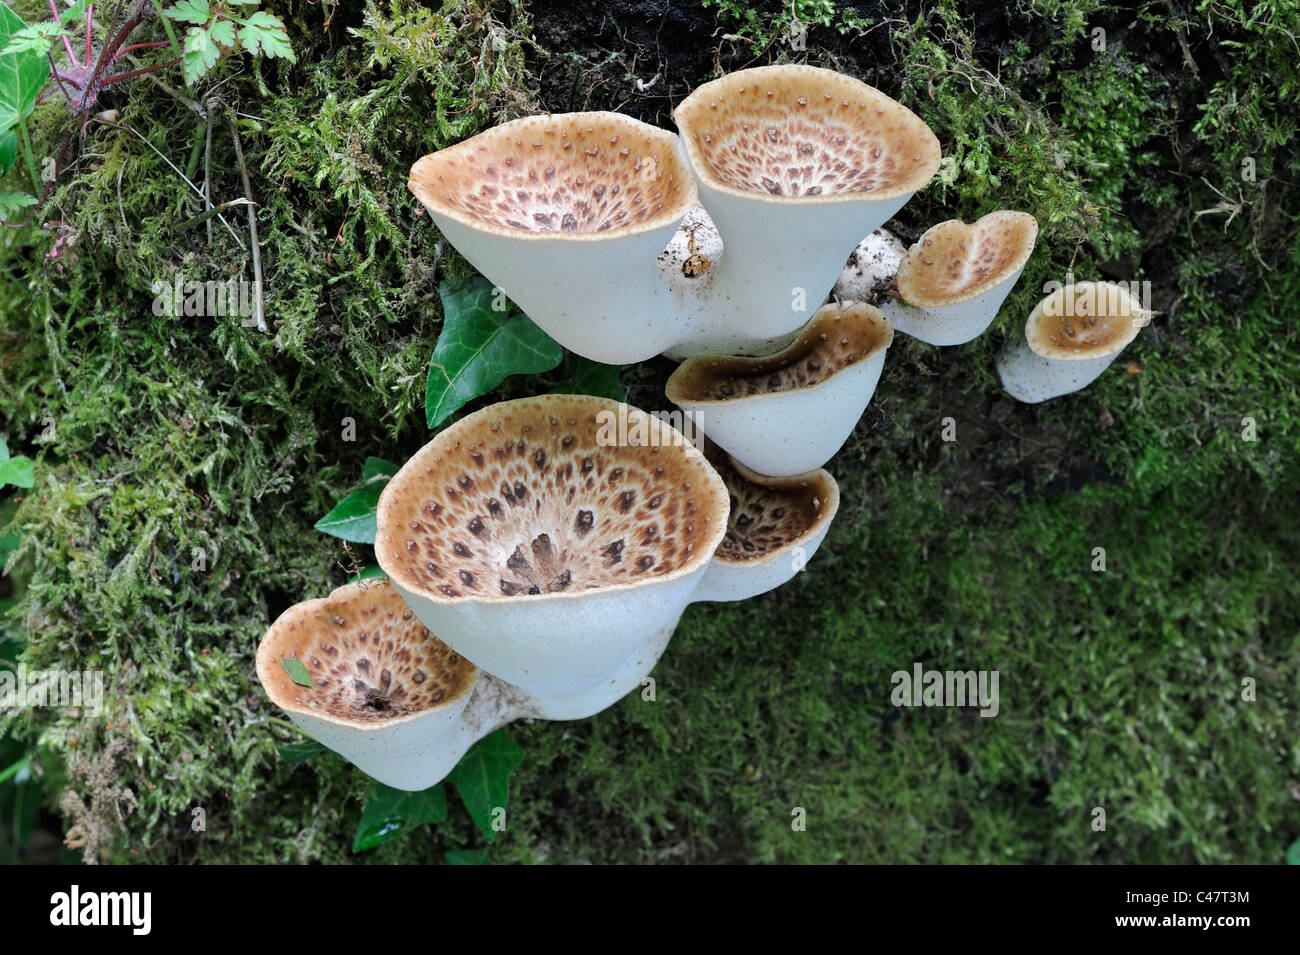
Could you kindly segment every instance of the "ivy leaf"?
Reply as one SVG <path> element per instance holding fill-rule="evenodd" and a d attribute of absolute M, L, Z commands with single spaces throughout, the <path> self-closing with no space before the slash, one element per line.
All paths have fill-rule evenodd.
<path fill-rule="evenodd" d="M 504 810 L 507 804 L 509 775 L 524 760 L 524 750 L 512 741 L 504 731 L 498 730 L 476 743 L 466 754 L 448 776 L 447 780 L 455 786 L 468 812 L 489 843 L 494 840 L 497 831 L 492 828 L 493 812 L 497 809 Z"/>
<path fill-rule="evenodd" d="M 395 839 L 420 826 L 443 821 L 447 814 L 446 794 L 441 784 L 419 792 L 406 792 L 376 782 L 369 792 L 353 842 L 352 852 L 363 852 Z"/>
<path fill-rule="evenodd" d="M 278 747 L 278 752 L 282 761 L 287 764 L 294 764 L 307 761 L 322 753 L 333 752 L 322 744 L 314 740 L 305 740 Z"/>
<path fill-rule="evenodd" d="M 482 848 L 478 849 L 449 850 L 444 853 L 445 862 L 450 865 L 483 865 L 490 864 L 489 850 Z"/>
<path fill-rule="evenodd" d="M 164 15 L 173 20 L 200 25 L 206 24 L 212 15 L 207 0 L 182 0 L 174 6 L 163 11 Z"/>
<path fill-rule="evenodd" d="M 373 544 L 377 533 L 377 504 L 386 481 L 376 479 L 368 482 L 359 489 L 349 494 L 315 525 L 316 530 L 353 543 Z"/>
<path fill-rule="evenodd" d="M 281 658 L 280 662 L 294 683 L 303 686 L 314 687 L 314 683 L 304 664 L 295 658 Z"/>
<path fill-rule="evenodd" d="M 523 313 L 513 309 L 500 311 L 493 310 L 494 288 L 485 278 L 477 277 L 459 284 L 443 283 L 439 290 L 444 312 L 444 324 L 430 362 L 426 391 L 426 417 L 429 428 L 436 427 L 468 402 L 488 392 L 510 375 L 548 371 L 557 366 L 563 357 L 563 349 Z"/>
<path fill-rule="evenodd" d="M 0 193 L 0 222 L 8 221 L 9 217 L 15 212 L 25 207 L 35 205 L 37 201 L 36 197 L 23 193 Z"/>
<path fill-rule="evenodd" d="M 399 471 L 401 466 L 377 457 L 367 457 L 363 466 L 363 480 L 368 481 L 380 475 L 391 477 Z"/>
<path fill-rule="evenodd" d="M 292 62 L 296 62 L 283 22 L 278 17 L 261 10 L 252 13 L 246 20 L 241 20 L 242 26 L 239 32 L 240 42 L 249 53 L 256 55 L 260 51 L 269 57 L 280 57 Z"/>
<path fill-rule="evenodd" d="M 9 130 L 32 111 L 37 96 L 49 77 L 49 66 L 44 54 L 28 50 L 20 52 L 7 52 L 0 55 L 0 133 Z M 7 6 L 0 3 L 0 49 L 4 49 L 15 33 L 24 29 L 27 24 Z"/>
<path fill-rule="evenodd" d="M 216 63 L 220 56 L 220 50 L 207 31 L 200 27 L 192 27 L 187 31 L 183 47 L 183 67 L 187 82 L 195 82 L 209 71 Z"/>
<path fill-rule="evenodd" d="M 627 402 L 627 391 L 619 379 L 620 366 L 602 364 L 577 355 L 572 355 L 573 375 L 571 379 L 561 384 L 550 393 L 557 394 L 580 394 L 611 398 L 621 402 Z"/>
<path fill-rule="evenodd" d="M 11 130 L 0 134 L 0 178 L 4 177 L 15 164 L 17 157 L 17 137 Z"/>

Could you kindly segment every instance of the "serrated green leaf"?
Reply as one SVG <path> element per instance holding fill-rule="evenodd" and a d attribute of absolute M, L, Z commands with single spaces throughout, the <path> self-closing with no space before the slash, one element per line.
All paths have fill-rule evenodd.
<path fill-rule="evenodd" d="M 353 852 L 362 852 L 399 837 L 420 826 L 443 821 L 447 814 L 446 794 L 441 784 L 419 792 L 406 792 L 376 782 L 369 792 L 354 839 Z"/>
<path fill-rule="evenodd" d="M 192 27 L 187 31 L 183 47 L 183 67 L 187 82 L 195 82 L 209 71 L 216 63 L 220 57 L 220 49 L 212 40 L 207 30 L 199 27 Z"/>
<path fill-rule="evenodd" d="M 493 310 L 494 289 L 486 279 L 476 277 L 458 284 L 443 283 L 439 290 L 444 312 L 444 324 L 430 362 L 426 391 L 426 417 L 429 428 L 435 427 L 468 402 L 488 392 L 510 375 L 548 371 L 558 365 L 563 356 L 563 349 L 525 315 L 512 308 L 501 311 Z"/>
<path fill-rule="evenodd" d="M 493 841 L 497 832 L 492 827 L 494 810 L 503 810 L 507 807 L 510 774 L 522 761 L 525 754 L 523 749 L 513 742 L 503 730 L 498 730 L 476 743 L 465 755 L 446 779 L 455 786 L 468 812 L 488 842 Z"/>
<path fill-rule="evenodd" d="M 333 752 L 322 744 L 314 740 L 305 740 L 278 747 L 278 752 L 282 761 L 287 764 L 294 764 L 307 761 L 322 753 Z"/>
<path fill-rule="evenodd" d="M 367 482 L 378 476 L 384 476 L 391 477 L 399 471 L 401 466 L 386 460 L 372 456 L 366 458 L 363 467 L 363 480 Z"/>
<path fill-rule="evenodd" d="M 314 683 L 304 664 L 295 658 L 281 658 L 280 662 L 294 683 L 303 686 L 314 687 Z"/>
<path fill-rule="evenodd" d="M 32 112 L 36 98 L 49 76 L 49 67 L 44 54 L 29 50 L 21 52 L 0 54 L 0 133 L 8 130 Z M 6 47 L 14 34 L 24 29 L 27 24 L 8 7 L 0 3 L 0 49 Z"/>
<path fill-rule="evenodd" d="M 34 52 L 43 57 L 48 53 L 59 36 L 68 35 L 66 30 L 52 20 L 23 28 L 15 32 L 4 47 L 0 50 L 0 54 Z"/>
<path fill-rule="evenodd" d="M 32 461 L 25 456 L 18 456 L 0 461 L 0 487 L 11 485 L 21 488 L 31 488 L 35 481 L 34 466 Z"/>
<path fill-rule="evenodd" d="M 484 848 L 479 849 L 449 850 L 444 853 L 445 862 L 450 865 L 483 865 L 490 864 L 489 850 Z"/>
<path fill-rule="evenodd" d="M 243 25 L 239 32 L 241 45 L 250 53 L 256 54 L 260 51 L 269 57 L 280 57 L 292 62 L 296 62 L 283 22 L 277 17 L 260 9 L 241 21 Z"/>
<path fill-rule="evenodd" d="M 208 32 L 212 41 L 222 46 L 231 47 L 235 45 L 235 26 L 230 20 L 218 20 L 211 25 Z"/>
<path fill-rule="evenodd" d="M 34 206 L 37 202 L 36 197 L 23 193 L 0 193 L 0 222 L 7 221 L 12 214 L 25 207 Z"/>
<path fill-rule="evenodd" d="M 323 518 L 315 524 L 315 529 L 350 542 L 373 544 L 377 533 L 377 503 L 386 481 L 376 479 L 368 482 L 359 489 L 349 494 Z"/>
<path fill-rule="evenodd" d="M 163 11 L 164 16 L 177 21 L 201 25 L 207 23 L 211 16 L 208 0 L 181 0 L 176 5 Z"/>
<path fill-rule="evenodd" d="M 620 366 L 602 364 L 577 355 L 571 355 L 573 374 L 571 378 L 554 389 L 551 394 L 579 394 L 610 398 L 622 402 L 627 401 L 627 391 L 620 381 Z"/>

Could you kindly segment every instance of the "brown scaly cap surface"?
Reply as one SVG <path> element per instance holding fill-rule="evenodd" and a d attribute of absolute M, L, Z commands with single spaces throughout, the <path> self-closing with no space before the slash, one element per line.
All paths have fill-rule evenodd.
<path fill-rule="evenodd" d="M 667 383 L 666 394 L 674 402 L 698 403 L 785 392 L 817 385 L 833 375 L 866 359 L 892 342 L 893 329 L 883 314 L 873 306 L 857 302 L 823 306 L 796 340 L 776 355 L 766 357 L 702 356 L 688 359 L 674 372 Z"/>
<path fill-rule="evenodd" d="M 971 299 L 996 286 L 1025 264 L 1033 250 L 1038 228 L 1033 216 L 1022 212 L 999 209 L 968 225 L 958 220 L 947 220 L 929 229 L 904 257 L 897 272 L 897 285 L 903 300 L 918 307 L 934 307 L 955 304 Z"/>
<path fill-rule="evenodd" d="M 1108 283 L 1085 282 L 1065 287 L 1044 298 L 1033 311 L 1026 325 L 1025 334 L 1031 349 L 1041 356 L 1055 359 L 1078 360 L 1100 357 L 1117 352 L 1134 339 L 1148 315 L 1124 288 Z"/>
<path fill-rule="evenodd" d="M 683 161 L 675 135 L 616 113 L 590 112 L 536 116 L 512 121 L 418 160 L 412 168 L 407 186 L 427 208 L 478 230 L 521 237 L 594 239 L 637 233 L 676 221 L 695 203 L 695 180 Z"/>
<path fill-rule="evenodd" d="M 911 111 L 876 89 L 843 74 L 808 66 L 791 65 L 754 68 L 733 73 L 699 87 L 679 105 L 674 115 L 697 175 L 713 186 L 735 193 L 802 199 L 889 198 L 919 189 L 931 179 L 940 164 L 940 145 L 931 130 Z"/>
<path fill-rule="evenodd" d="M 608 399 L 573 395 L 547 395 L 500 403 L 474 413 L 446 429 L 414 456 L 389 483 L 380 498 L 376 554 L 385 571 L 405 587 L 438 601 L 566 598 L 599 588 L 634 586 L 690 573 L 709 560 L 724 532 L 727 518 L 727 489 L 709 463 L 678 433 L 655 422 L 662 439 L 677 442 L 675 446 L 601 446 L 603 413 L 628 416 L 628 435 L 635 436 L 634 422 L 649 415 Z"/>
<path fill-rule="evenodd" d="M 257 652 L 257 673 L 272 700 L 283 709 L 333 718 L 346 722 L 368 724 L 414 714 L 455 701 L 472 690 L 478 674 L 477 668 L 433 636 L 416 617 L 387 580 L 369 580 L 339 588 L 329 597 L 296 604 L 279 617 L 265 635 Z M 280 661 L 286 658 L 298 659 L 306 668 L 315 686 L 302 686 L 294 682 Z"/>
<path fill-rule="evenodd" d="M 727 484 L 731 504 L 726 534 L 716 553 L 716 559 L 737 562 L 761 559 L 805 537 L 833 518 L 838 505 L 838 487 L 827 472 L 820 470 L 790 477 L 776 478 L 759 475 L 735 461 L 715 446 L 711 446 L 707 456 Z"/>

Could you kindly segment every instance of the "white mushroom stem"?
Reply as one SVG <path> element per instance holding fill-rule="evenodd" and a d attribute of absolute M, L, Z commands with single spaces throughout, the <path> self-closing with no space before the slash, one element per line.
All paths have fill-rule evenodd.
<path fill-rule="evenodd" d="M 1045 358 L 1032 350 L 1023 335 L 1015 335 L 1005 344 L 996 361 L 997 372 L 1004 388 L 1010 396 L 1023 403 L 1038 403 L 1083 389 L 1099 377 L 1117 357 L 1118 352 L 1095 358 L 1080 360 L 1064 360 Z"/>

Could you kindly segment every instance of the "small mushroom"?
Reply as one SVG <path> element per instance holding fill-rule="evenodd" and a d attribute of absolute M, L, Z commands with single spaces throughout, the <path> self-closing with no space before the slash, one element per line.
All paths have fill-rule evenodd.
<path fill-rule="evenodd" d="M 669 352 L 673 358 L 712 352 L 737 353 L 743 345 L 779 338 L 805 323 L 833 285 L 847 254 L 864 235 L 886 221 L 937 172 L 941 147 L 931 130 L 910 110 L 869 85 L 837 72 L 804 65 L 781 65 L 742 70 L 702 85 L 683 100 L 674 113 L 689 162 L 699 181 L 700 199 L 722 236 L 723 252 L 710 270 L 712 278 L 690 318 L 688 339 Z"/>
<path fill-rule="evenodd" d="M 726 485 L 684 435 L 633 408 L 607 399 L 575 395 L 546 395 L 495 404 L 468 416 L 439 433 L 388 482 L 378 502 L 376 558 L 418 617 L 445 642 L 485 670 L 526 691 L 555 719 L 591 706 L 594 697 L 641 666 L 651 667 L 725 533 L 729 503 Z"/>
<path fill-rule="evenodd" d="M 1029 315 L 1023 334 L 1009 340 L 997 358 L 997 372 L 1006 391 L 1020 402 L 1035 403 L 1080 390 L 1095 380 L 1133 339 L 1154 313 L 1145 309 L 1123 286 L 1102 282 L 1085 282 L 1064 286 L 1042 299 Z"/>
<path fill-rule="evenodd" d="M 693 600 L 737 601 L 756 596 L 787 583 L 808 564 L 823 540 L 839 507 L 839 487 L 829 472 L 819 469 L 783 478 L 760 475 L 711 446 L 708 457 L 728 486 L 733 501 L 726 534 Z"/>
<path fill-rule="evenodd" d="M 430 633 L 387 582 L 370 580 L 339 587 L 327 598 L 310 600 L 290 606 L 269 628 L 256 651 L 256 672 L 270 699 L 305 733 L 350 761 L 371 776 L 395 788 L 415 791 L 433 785 L 451 770 L 474 739 L 496 728 L 466 714 L 481 676 L 475 666 Z M 305 677 L 290 660 L 305 669 Z"/>
<path fill-rule="evenodd" d="M 683 325 L 655 268 L 655 260 L 696 200 L 696 186 L 675 135 L 614 112 L 590 112 L 533 116 L 509 122 L 416 161 L 407 184 L 447 240 L 551 336 L 570 349 L 596 361 L 621 365 L 649 359 L 677 341 Z"/>
<path fill-rule="evenodd" d="M 762 474 L 780 476 L 801 474 L 826 464 L 847 439 L 874 394 L 893 335 L 890 324 L 877 308 L 863 303 L 825 304 L 791 344 L 769 357 L 706 355 L 687 359 L 669 378 L 665 391 L 670 400 L 685 410 L 707 435 L 740 462 Z"/>
<path fill-rule="evenodd" d="M 909 249 L 899 265 L 896 278 L 897 292 L 902 301 L 884 299 L 879 306 L 898 330 L 933 345 L 948 346 L 967 343 L 982 334 L 996 317 L 998 310 L 1020 276 L 1034 246 L 1038 229 L 1034 216 L 1007 209 L 989 213 L 970 225 L 954 219 L 933 226 Z"/>

